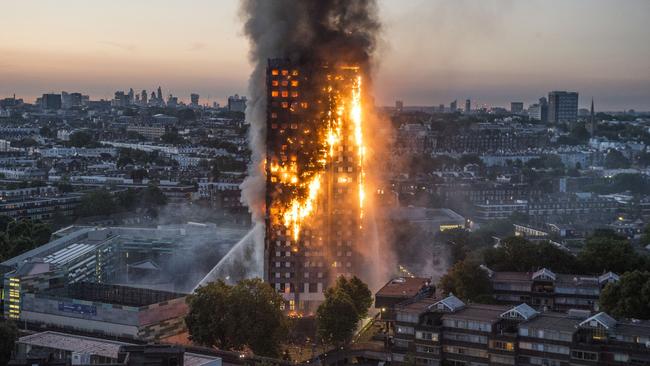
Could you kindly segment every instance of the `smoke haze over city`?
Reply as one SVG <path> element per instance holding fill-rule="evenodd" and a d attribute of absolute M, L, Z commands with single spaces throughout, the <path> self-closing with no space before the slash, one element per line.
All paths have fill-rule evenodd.
<path fill-rule="evenodd" d="M 513 96 L 532 104 L 545 89 L 575 89 L 600 101 L 598 110 L 650 109 L 650 46 L 646 22 L 650 4 L 643 0 L 619 2 L 602 0 L 539 1 L 385 1 L 378 2 L 384 28 L 380 49 L 381 61 L 377 73 L 377 103 L 385 106 L 400 98 L 408 105 L 435 105 L 459 98 L 471 98 L 478 103 L 505 106 Z M 158 1 L 154 7 L 148 2 L 117 1 L 90 5 L 81 0 L 8 2 L 3 5 L 0 21 L 9 32 L 0 33 L 0 95 L 14 95 L 32 101 L 44 91 L 83 90 L 95 98 L 110 99 L 113 90 L 122 88 L 152 89 L 159 85 L 175 94 L 184 95 L 197 91 L 207 100 L 224 102 L 226 96 L 235 91 L 245 92 L 251 66 L 241 62 L 248 50 L 239 22 L 238 5 L 235 1 Z M 30 15 L 29 22 L 10 15 L 17 13 Z M 588 107 L 586 98 L 580 107 Z"/>

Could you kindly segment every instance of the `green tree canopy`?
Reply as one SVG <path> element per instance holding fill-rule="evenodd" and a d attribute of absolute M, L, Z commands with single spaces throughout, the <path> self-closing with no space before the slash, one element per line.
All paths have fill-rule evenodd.
<path fill-rule="evenodd" d="M 83 217 L 101 215 L 109 215 L 116 212 L 118 209 L 113 197 L 109 191 L 104 189 L 100 189 L 85 194 L 82 198 L 77 211 L 78 215 Z"/>
<path fill-rule="evenodd" d="M 372 293 L 366 284 L 357 277 L 355 276 L 348 280 L 345 276 L 340 276 L 337 281 L 335 286 L 346 293 L 354 303 L 357 315 L 361 319 L 366 317 L 369 309 L 373 302 Z"/>
<path fill-rule="evenodd" d="M 355 276 L 350 279 L 340 276 L 334 285 L 325 291 L 325 301 L 321 304 L 317 310 L 317 325 L 318 333 L 325 342 L 336 345 L 346 343 L 350 340 L 359 321 L 367 316 L 369 307 L 372 305 L 372 293 L 364 282 Z"/>
<path fill-rule="evenodd" d="M 0 260 L 14 257 L 48 242 L 52 232 L 50 225 L 37 221 L 32 221 L 28 219 L 22 219 L 20 220 L 12 220 L 7 223 L 5 230 L 0 231 Z"/>
<path fill-rule="evenodd" d="M 354 334 L 359 318 L 354 302 L 348 294 L 341 288 L 328 289 L 325 295 L 325 301 L 317 308 L 317 328 L 319 336 L 324 342 L 334 345 L 341 345 L 349 342 Z"/>
<path fill-rule="evenodd" d="M 236 286 L 229 286 L 220 280 L 199 288 L 194 294 L 188 296 L 187 300 L 190 310 L 185 320 L 192 340 L 206 346 L 212 346 L 228 350 L 240 350 L 247 347 L 257 354 L 272 357 L 280 356 L 280 345 L 285 339 L 287 332 L 287 320 L 281 309 L 283 298 L 268 284 L 259 279 L 242 280 Z"/>
<path fill-rule="evenodd" d="M 628 272 L 622 275 L 619 282 L 609 283 L 600 294 L 600 304 L 604 311 L 613 316 L 640 319 L 650 319 L 650 272 L 646 271 L 644 272 L 638 271 Z"/>
<path fill-rule="evenodd" d="M 73 133 L 69 136 L 69 140 L 68 144 L 71 146 L 80 148 L 85 147 L 95 147 L 99 145 L 99 144 L 91 133 L 86 131 L 78 131 Z"/>
<path fill-rule="evenodd" d="M 452 293 L 456 296 L 466 301 L 477 302 L 492 302 L 492 287 L 487 272 L 476 262 L 465 260 L 457 263 L 441 278 L 439 285 L 443 292 L 448 295 Z"/>
<path fill-rule="evenodd" d="M 186 143 L 186 141 L 183 137 L 179 135 L 177 131 L 173 130 L 168 132 L 167 132 L 160 137 L 162 142 L 169 144 L 176 145 L 181 145 L 185 143 Z"/>
<path fill-rule="evenodd" d="M 521 237 L 516 237 L 512 236 L 502 240 L 501 245 L 497 248 L 489 248 L 484 253 L 484 260 L 486 265 L 491 269 L 497 271 L 513 271 L 522 272 L 533 271 L 543 268 L 547 268 L 553 271 L 563 273 L 571 273 L 580 271 L 578 259 L 570 253 L 548 242 L 532 243 Z"/>
<path fill-rule="evenodd" d="M 624 156 L 622 152 L 612 149 L 607 154 L 604 162 L 604 166 L 609 169 L 613 169 L 630 168 L 630 161 Z"/>
<path fill-rule="evenodd" d="M 586 271 L 595 274 L 600 274 L 604 272 L 611 271 L 619 274 L 636 269 L 640 264 L 641 257 L 638 256 L 630 242 L 625 238 L 618 235 L 612 231 L 606 230 L 598 231 L 586 240 L 584 247 L 577 257 Z"/>
<path fill-rule="evenodd" d="M 7 365 L 11 359 L 11 355 L 14 349 L 15 342 L 18 337 L 18 331 L 16 325 L 12 321 L 4 320 L 6 321 L 0 320 L 0 365 Z"/>

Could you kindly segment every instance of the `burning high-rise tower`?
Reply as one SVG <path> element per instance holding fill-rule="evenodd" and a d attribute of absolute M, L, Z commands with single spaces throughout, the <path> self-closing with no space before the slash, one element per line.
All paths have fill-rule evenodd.
<path fill-rule="evenodd" d="M 360 262 L 356 251 L 360 249 L 364 196 L 362 105 L 361 91 L 362 77 L 358 66 L 313 62 L 304 67 L 287 60 L 273 59 L 268 62 L 266 77 L 267 93 L 266 185 L 265 277 L 287 299 L 289 310 L 310 311 L 322 300 L 324 291 L 338 275 L 358 274 Z"/>
<path fill-rule="evenodd" d="M 255 253 L 264 249 L 263 275 L 286 299 L 287 310 L 310 312 L 323 300 L 323 291 L 341 274 L 363 275 L 359 265 L 375 252 L 368 251 L 363 238 L 364 196 L 364 159 L 365 155 L 362 106 L 371 74 L 371 60 L 380 27 L 376 0 L 343 1 L 339 0 L 243 0 L 241 11 L 245 21 L 245 31 L 251 43 L 251 60 L 256 64 L 250 80 L 249 99 L 246 108 L 246 119 L 250 126 L 250 143 L 252 151 L 252 162 L 249 175 L 242 185 L 242 197 L 252 212 L 260 238 L 253 247 Z"/>

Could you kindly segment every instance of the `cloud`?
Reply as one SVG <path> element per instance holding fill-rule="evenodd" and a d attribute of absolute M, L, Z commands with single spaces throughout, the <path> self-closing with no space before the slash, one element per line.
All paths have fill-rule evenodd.
<path fill-rule="evenodd" d="M 126 51 L 132 51 L 136 50 L 136 46 L 132 44 L 128 44 L 115 42 L 109 41 L 99 41 L 98 43 L 120 49 Z"/>

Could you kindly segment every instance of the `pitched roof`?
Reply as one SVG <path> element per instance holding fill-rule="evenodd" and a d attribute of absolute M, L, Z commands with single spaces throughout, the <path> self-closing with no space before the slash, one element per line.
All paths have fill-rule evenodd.
<path fill-rule="evenodd" d="M 550 278 L 553 280 L 557 279 L 556 278 L 556 274 L 553 272 L 545 268 L 543 268 L 537 271 L 532 274 L 532 279 L 534 280 L 542 276 Z"/>
<path fill-rule="evenodd" d="M 581 327 L 594 327 L 598 324 L 607 329 L 611 329 L 616 325 L 617 321 L 613 318 L 604 312 L 600 312 L 590 317 L 583 321 L 578 325 Z"/>
<path fill-rule="evenodd" d="M 446 310 L 450 312 L 454 312 L 465 307 L 465 303 L 456 297 L 451 293 L 449 296 L 433 304 L 432 307 L 442 310 Z"/>
<path fill-rule="evenodd" d="M 516 306 L 501 314 L 500 317 L 503 318 L 520 318 L 524 320 L 528 320 L 536 316 L 539 313 L 531 307 L 525 303 Z"/>
<path fill-rule="evenodd" d="M 618 275 L 610 271 L 611 272 L 608 272 L 599 276 L 598 279 L 599 283 L 601 284 L 605 282 L 618 282 L 620 278 Z"/>

